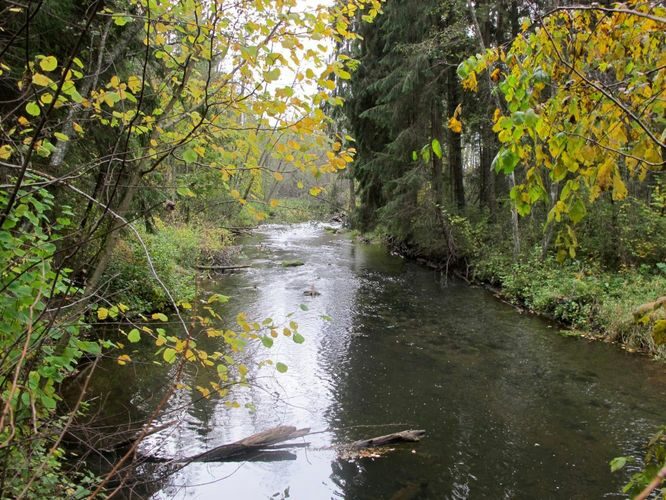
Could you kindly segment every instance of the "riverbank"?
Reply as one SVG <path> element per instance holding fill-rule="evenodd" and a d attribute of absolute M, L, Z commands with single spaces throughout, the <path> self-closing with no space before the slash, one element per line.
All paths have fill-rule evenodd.
<path fill-rule="evenodd" d="M 217 265 L 227 264 L 236 257 L 233 245 L 235 234 L 232 230 L 202 223 L 194 225 L 155 219 L 150 232 L 143 228 L 136 228 L 147 249 L 156 272 L 177 303 L 193 301 L 196 296 L 197 266 L 202 264 Z M 162 286 L 155 280 L 147 260 L 144 248 L 133 234 L 129 234 L 116 245 L 111 262 L 103 277 L 107 287 L 105 296 L 112 297 L 113 303 L 121 303 L 128 307 L 131 314 L 159 311 L 172 306 Z"/>
<path fill-rule="evenodd" d="M 666 318 L 666 310 L 662 307 L 641 315 L 634 315 L 643 306 L 658 300 L 666 290 L 666 269 L 662 266 L 625 267 L 617 271 L 608 270 L 593 261 L 570 260 L 560 263 L 551 255 L 543 257 L 538 247 L 514 260 L 510 251 L 489 244 L 477 242 L 475 249 L 453 263 L 439 253 L 414 245 L 397 244 L 379 231 L 359 237 L 365 240 L 381 241 L 395 252 L 429 267 L 453 273 L 473 284 L 487 287 L 499 298 L 523 310 L 549 318 L 561 324 L 566 335 L 579 336 L 620 345 L 624 350 L 646 354 L 656 359 L 666 360 L 666 345 L 658 345 L 653 336 L 656 324 Z M 464 245 L 468 250 L 472 245 Z"/>
<path fill-rule="evenodd" d="M 492 285 L 505 300 L 535 313 L 544 315 L 561 323 L 569 329 L 572 335 L 581 335 L 603 341 L 617 343 L 630 352 L 642 352 L 666 361 L 666 349 L 655 342 L 652 333 L 656 322 L 665 317 L 663 309 L 656 312 L 650 318 L 636 317 L 634 313 L 643 305 L 657 300 L 666 291 L 666 273 L 659 274 L 659 270 L 627 268 L 614 272 L 603 269 L 594 263 L 575 261 L 560 263 L 550 256 L 542 259 L 537 252 L 516 262 L 490 250 L 473 262 L 470 277 L 473 282 Z"/>
<path fill-rule="evenodd" d="M 116 244 L 110 263 L 103 277 L 107 297 L 113 297 L 112 301 L 127 306 L 130 315 L 158 311 L 172 307 L 163 288 L 154 278 L 146 257 L 147 248 L 156 272 L 177 303 L 190 302 L 195 299 L 197 278 L 203 268 L 233 265 L 242 259 L 241 249 L 234 244 L 236 237 L 257 228 L 257 220 L 242 212 L 229 220 L 226 226 L 218 226 L 209 221 L 195 221 L 185 222 L 176 218 L 170 219 L 153 218 L 149 226 L 136 228 L 141 239 L 145 245 L 145 249 L 133 233 L 129 233 Z M 282 201 L 267 213 L 267 223 L 291 224 L 313 220 L 328 220 L 334 212 L 331 206 L 305 198 L 289 198 Z M 253 210 L 261 210 L 263 206 L 257 205 Z"/>

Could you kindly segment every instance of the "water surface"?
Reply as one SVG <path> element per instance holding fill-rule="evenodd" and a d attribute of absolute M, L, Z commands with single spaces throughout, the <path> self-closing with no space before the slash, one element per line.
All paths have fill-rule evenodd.
<path fill-rule="evenodd" d="M 284 338 L 271 349 L 251 353 L 255 361 L 270 357 L 288 364 L 288 373 L 279 374 L 269 366 L 252 374 L 257 384 L 233 393 L 237 400 L 257 410 L 227 408 L 222 400 L 203 400 L 195 390 L 179 392 L 169 403 L 170 412 L 162 421 L 177 417 L 184 423 L 149 438 L 142 451 L 166 457 L 186 457 L 282 423 L 324 432 L 306 438 L 312 447 L 292 450 L 289 461 L 191 464 L 167 479 L 157 479 L 135 495 L 157 498 L 244 499 L 282 498 L 309 499 L 345 498 L 349 499 L 578 498 L 622 498 L 618 492 L 631 471 L 611 475 L 607 462 L 619 454 L 640 457 L 646 437 L 666 421 L 666 375 L 663 366 L 604 344 L 559 336 L 557 326 L 532 315 L 521 315 L 486 292 L 457 282 L 444 282 L 440 274 L 387 254 L 383 249 L 326 231 L 321 225 L 264 226 L 243 243 L 252 269 L 201 282 L 201 296 L 214 292 L 232 296 L 224 311 L 225 321 L 230 324 L 238 311 L 246 311 L 249 318 L 284 320 L 292 311 L 306 342 L 300 346 Z M 107 400 L 105 415 L 115 421 L 142 420 L 150 410 L 171 373 L 148 362 L 128 367 L 103 365 L 93 384 L 93 393 Z M 381 458 L 342 459 L 325 447 L 406 428 L 427 429 L 427 436 L 420 444 L 401 446 Z M 208 375 L 197 371 L 186 374 L 189 385 L 206 385 Z M 302 267 L 284 268 L 281 261 L 302 259 Z M 303 292 L 314 287 L 321 295 L 309 298 Z M 214 339 L 205 344 L 215 351 Z"/>

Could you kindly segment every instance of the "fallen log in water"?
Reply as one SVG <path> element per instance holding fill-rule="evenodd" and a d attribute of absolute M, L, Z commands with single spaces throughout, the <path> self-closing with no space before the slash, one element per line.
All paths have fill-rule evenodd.
<path fill-rule="evenodd" d="M 279 426 L 274 428 L 263 431 L 238 441 L 220 446 L 211 450 L 196 455 L 186 460 L 186 462 L 207 462 L 224 461 L 241 455 L 252 454 L 268 448 L 272 445 L 307 435 L 310 431 L 310 428 L 301 429 L 291 426 Z"/>
<path fill-rule="evenodd" d="M 356 441 L 347 446 L 351 449 L 358 449 L 384 446 L 404 442 L 418 442 L 421 438 L 425 436 L 425 430 L 406 430 L 373 438 Z"/>
<path fill-rule="evenodd" d="M 195 268 L 199 270 L 206 270 L 219 271 L 223 272 L 229 270 L 233 270 L 250 268 L 252 265 L 226 265 L 228 266 L 220 265 L 196 265 Z"/>
<path fill-rule="evenodd" d="M 298 429 L 293 426 L 279 426 L 252 435 L 238 441 L 220 446 L 185 459 L 168 459 L 142 455 L 141 460 L 149 462 L 164 462 L 183 466 L 195 462 L 227 462 L 250 461 L 273 461 L 292 460 L 296 459 L 296 455 L 285 450 L 289 448 L 301 448 L 309 446 L 309 443 L 283 443 L 293 439 L 310 435 L 310 428 Z M 328 449 L 338 449 L 342 454 L 367 448 L 375 448 L 403 442 L 419 442 L 425 435 L 425 430 L 405 430 L 396 433 L 355 441 L 349 444 L 342 444 Z"/>

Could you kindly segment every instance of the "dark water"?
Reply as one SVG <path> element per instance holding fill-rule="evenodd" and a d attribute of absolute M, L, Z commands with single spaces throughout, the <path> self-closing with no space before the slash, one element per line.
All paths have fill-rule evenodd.
<path fill-rule="evenodd" d="M 189 465 L 167 480 L 155 480 L 137 496 L 209 499 L 231 498 L 264 499 L 287 490 L 292 499 L 532 498 L 616 498 L 631 471 L 610 474 L 608 461 L 619 454 L 640 457 L 645 438 L 666 420 L 666 372 L 663 366 L 604 344 L 559 336 L 556 326 L 533 316 L 521 315 L 482 290 L 455 283 L 444 284 L 438 274 L 389 255 L 377 246 L 359 244 L 315 225 L 266 226 L 244 243 L 254 269 L 201 284 L 203 290 L 232 296 L 224 317 L 233 318 L 238 311 L 246 311 L 249 317 L 282 319 L 292 311 L 306 340 L 301 346 L 284 338 L 271 349 L 254 352 L 255 361 L 271 357 L 290 366 L 285 375 L 269 367 L 253 372 L 258 384 L 233 393 L 241 404 L 252 403 L 257 411 L 227 408 L 222 401 L 201 400 L 196 391 L 181 391 L 169 403 L 170 413 L 162 421 L 177 417 L 183 424 L 149 438 L 142 451 L 170 457 L 185 457 L 281 423 L 329 431 L 306 438 L 313 447 L 294 450 L 290 461 Z M 107 424 L 145 418 L 171 373 L 148 362 L 122 367 L 104 364 L 93 384 L 93 392 L 106 402 Z M 334 451 L 317 448 L 406 428 L 427 429 L 427 436 L 421 443 L 400 447 L 381 458 L 339 459 Z M 194 371 L 186 376 L 190 385 L 205 385 L 208 375 Z M 289 259 L 303 259 L 303 267 L 283 268 L 279 262 Z M 305 297 L 303 291 L 314 286 L 322 295 Z"/>

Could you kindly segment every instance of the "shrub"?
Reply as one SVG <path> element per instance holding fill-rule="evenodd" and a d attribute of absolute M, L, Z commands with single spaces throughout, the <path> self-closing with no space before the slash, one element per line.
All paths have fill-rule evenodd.
<path fill-rule="evenodd" d="M 167 224 L 158 219 L 155 224 L 156 232 L 150 235 L 141 230 L 139 232 L 149 252 L 155 271 L 172 295 L 176 302 L 186 302 L 194 299 L 196 290 L 196 264 L 203 260 L 209 259 L 229 242 L 229 234 L 221 229 L 202 226 Z M 110 265 L 104 274 L 109 283 L 106 297 L 110 297 L 113 302 L 126 304 L 132 312 L 147 312 L 164 309 L 171 306 L 164 290 L 154 277 L 150 268 L 143 248 L 136 239 L 129 237 L 117 243 Z"/>

